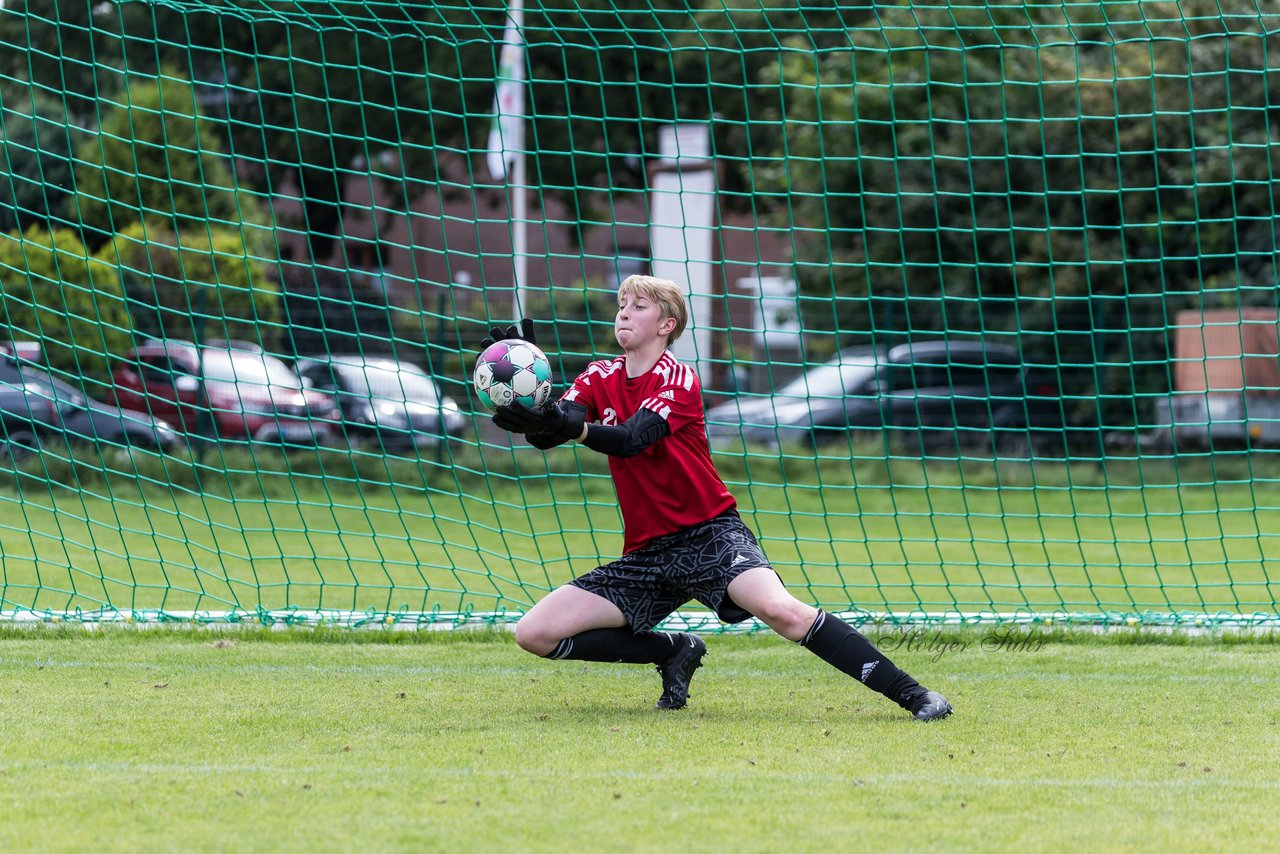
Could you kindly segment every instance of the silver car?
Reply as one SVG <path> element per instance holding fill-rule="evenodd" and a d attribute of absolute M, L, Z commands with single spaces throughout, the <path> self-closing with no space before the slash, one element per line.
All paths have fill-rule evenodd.
<path fill-rule="evenodd" d="M 306 385 L 335 396 L 341 411 L 340 427 L 352 443 L 377 444 L 389 451 L 402 451 L 424 447 L 433 447 L 450 437 L 460 436 L 468 423 L 455 401 L 443 394 L 434 380 L 418 366 L 388 357 L 343 354 L 321 359 L 301 359 L 295 366 Z"/>

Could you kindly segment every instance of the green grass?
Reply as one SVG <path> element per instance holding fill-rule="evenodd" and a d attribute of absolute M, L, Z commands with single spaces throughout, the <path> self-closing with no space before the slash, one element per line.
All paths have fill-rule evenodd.
<path fill-rule="evenodd" d="M 959 711 L 951 720 L 924 726 L 791 644 L 767 637 L 715 638 L 687 710 L 663 714 L 651 708 L 659 687 L 650 668 L 542 661 L 523 653 L 505 636 L 276 633 L 270 639 L 360 639 L 367 642 L 271 643 L 261 633 L 8 632 L 0 643 L 0 713 L 6 742 L 0 764 L 0 850 L 241 850 L 250 845 L 296 850 L 540 850 L 692 851 L 1101 849 L 1106 850 L 1267 850 L 1280 829 L 1274 759 L 1280 749 L 1280 644 L 1182 638 L 1182 644 L 1115 644 L 1147 635 L 1080 637 L 1020 651 L 983 650 L 979 635 L 959 636 L 966 649 L 897 649 L 894 660 L 949 695 Z"/>
<path fill-rule="evenodd" d="M 42 480 L 26 472 L 0 494 L 0 608 L 213 610 L 298 607 L 387 612 L 522 611 L 559 583 L 616 556 L 622 544 L 616 501 L 599 460 L 488 449 L 488 457 L 462 456 L 451 465 L 429 466 L 364 457 L 228 452 L 200 473 L 201 489 L 179 485 L 195 475 L 180 461 L 147 461 L 149 477 L 171 476 L 178 486 L 140 485 L 136 478 L 55 465 Z M 1275 612 L 1280 590 L 1280 489 L 1269 475 L 1273 459 L 1192 460 L 1178 470 L 1156 461 L 1109 461 L 1106 468 L 968 460 L 959 462 L 752 456 L 719 459 L 745 515 L 787 583 L 804 599 L 833 608 L 1023 612 Z"/>

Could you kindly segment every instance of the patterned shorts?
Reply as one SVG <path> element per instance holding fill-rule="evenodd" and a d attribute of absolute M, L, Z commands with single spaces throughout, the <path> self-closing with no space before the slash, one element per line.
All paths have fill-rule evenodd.
<path fill-rule="evenodd" d="M 736 623 L 751 617 L 726 594 L 729 583 L 745 570 L 758 567 L 771 567 L 753 534 L 742 521 L 736 511 L 731 510 L 705 522 L 656 538 L 637 550 L 575 579 L 571 584 L 607 599 L 620 609 L 634 632 L 639 634 L 650 630 L 685 603 L 695 599 L 710 608 L 725 623 Z"/>

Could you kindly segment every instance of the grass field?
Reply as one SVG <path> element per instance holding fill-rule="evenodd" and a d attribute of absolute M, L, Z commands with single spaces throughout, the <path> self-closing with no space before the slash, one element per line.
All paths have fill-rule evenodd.
<path fill-rule="evenodd" d="M 215 610 L 295 607 L 387 611 L 522 611 L 552 587 L 617 555 L 621 545 L 619 517 L 608 477 L 565 456 L 559 468 L 525 453 L 518 473 L 443 468 L 374 472 L 254 472 L 252 457 L 225 462 L 247 467 L 234 475 L 209 474 L 202 489 L 142 488 L 132 478 L 26 482 L 21 490 L 0 493 L 0 551 L 4 561 L 0 609 L 94 610 L 108 603 L 119 609 Z M 804 599 L 843 610 L 852 602 L 871 611 L 893 610 L 1274 613 L 1280 597 L 1280 489 L 1259 465 L 1235 472 L 1206 465 L 1166 471 L 1153 464 L 1130 471 L 974 462 L 959 469 L 902 460 L 768 459 L 752 457 L 721 460 L 745 516 L 786 581 Z"/>
<path fill-rule="evenodd" d="M 1275 757 L 1280 754 L 1280 637 L 1073 633 L 1011 643 L 976 628 L 942 639 L 868 629 L 897 662 L 953 699 L 956 716 L 927 727 L 794 646 L 769 636 L 715 637 L 687 710 L 657 713 L 658 677 L 648 668 L 540 661 L 518 650 L 507 633 L 0 627 L 0 850 L 229 850 L 261 845 L 288 850 L 736 851 L 1269 849 L 1280 831 Z M 621 528 L 607 477 L 567 456 L 507 461 L 495 458 L 432 468 L 326 470 L 262 471 L 248 458 L 191 486 L 192 469 L 150 475 L 157 483 L 66 468 L 0 484 L 0 610 L 306 608 L 400 611 L 522 610 L 558 583 L 618 554 Z M 775 565 L 798 597 L 837 608 L 1022 612 L 1276 612 L 1280 567 L 1280 480 L 1247 460 L 1174 470 L 892 461 L 747 458 L 728 462 L 727 479 Z"/>
<path fill-rule="evenodd" d="M 545 662 L 524 654 L 504 635 L 443 635 L 375 634 L 8 631 L 0 643 L 0 816 L 0 850 L 536 850 L 699 851 L 970 850 L 1268 850 L 1280 832 L 1275 756 L 1280 755 L 1280 644 L 1273 638 L 1233 644 L 1203 639 L 1153 645 L 1125 643 L 1142 635 L 1116 635 L 994 649 L 990 636 L 952 635 L 964 648 L 904 644 L 892 654 L 898 662 L 950 696 L 958 711 L 950 720 L 924 726 L 791 644 L 762 636 L 713 638 L 687 710 L 656 712 L 657 678 L 649 668 Z"/>

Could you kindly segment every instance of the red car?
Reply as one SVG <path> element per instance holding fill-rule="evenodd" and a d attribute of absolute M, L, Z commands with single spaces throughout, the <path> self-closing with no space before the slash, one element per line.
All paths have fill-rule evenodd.
<path fill-rule="evenodd" d="M 150 342 L 134 349 L 113 375 L 117 404 L 164 420 L 187 433 L 223 439 L 313 444 L 331 441 L 340 412 L 332 396 L 304 388 L 300 377 L 281 361 L 255 345 L 232 342 L 211 342 L 204 346 L 171 340 Z"/>

